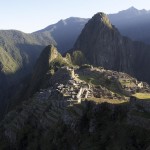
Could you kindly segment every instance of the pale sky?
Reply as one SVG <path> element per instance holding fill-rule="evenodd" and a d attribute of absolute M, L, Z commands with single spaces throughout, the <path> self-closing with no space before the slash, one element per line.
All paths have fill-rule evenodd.
<path fill-rule="evenodd" d="M 65 19 L 70 17 L 72 16 L 77 17 L 88 18 L 92 17 L 95 13 L 100 12 L 104 12 L 108 14 L 113 13 L 115 13 L 119 11 L 124 10 L 132 6 L 133 6 L 138 9 L 145 9 L 150 10 L 150 0 L 0 0 L 0 30 L 3 29 L 14 29 L 22 31 L 28 33 L 38 30 L 39 30 L 51 24 L 55 23 L 61 19 Z"/>

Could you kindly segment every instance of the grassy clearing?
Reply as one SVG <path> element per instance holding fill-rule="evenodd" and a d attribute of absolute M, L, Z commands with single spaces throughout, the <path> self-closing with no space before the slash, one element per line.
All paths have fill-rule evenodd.
<path fill-rule="evenodd" d="M 103 86 L 114 93 L 118 94 L 119 95 L 124 95 L 116 83 L 111 81 L 112 80 L 106 79 L 105 78 L 105 77 L 101 75 L 94 73 L 89 74 L 91 75 L 79 75 L 79 79 L 82 80 L 83 80 L 88 83 L 94 85 L 98 86 L 99 85 Z"/>
<path fill-rule="evenodd" d="M 94 101 L 96 103 L 102 103 L 106 102 L 112 104 L 120 104 L 128 102 L 124 100 L 112 99 L 98 98 L 92 97 L 85 100 L 90 101 Z"/>
<path fill-rule="evenodd" d="M 134 96 L 139 99 L 143 99 L 146 100 L 144 99 L 150 100 L 150 93 L 137 93 L 132 96 Z"/>
<path fill-rule="evenodd" d="M 99 80 L 94 76 L 90 75 L 92 76 L 86 76 L 80 75 L 79 78 L 80 80 L 84 80 L 86 82 L 90 84 L 98 85 L 101 84 Z"/>

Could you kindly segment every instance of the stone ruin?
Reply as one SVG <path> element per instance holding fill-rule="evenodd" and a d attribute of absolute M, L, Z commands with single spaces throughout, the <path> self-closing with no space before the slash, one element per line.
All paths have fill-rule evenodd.
<path fill-rule="evenodd" d="M 66 85 L 60 84 L 59 83 L 56 89 L 60 93 L 63 95 L 64 99 L 64 103 L 66 102 L 67 104 L 67 102 L 71 105 L 76 104 L 74 103 L 79 103 L 77 104 L 81 103 L 82 99 L 86 99 L 90 97 L 92 97 L 92 90 L 90 85 L 84 82 L 77 81 L 72 79 L 71 81 L 70 79 Z"/>

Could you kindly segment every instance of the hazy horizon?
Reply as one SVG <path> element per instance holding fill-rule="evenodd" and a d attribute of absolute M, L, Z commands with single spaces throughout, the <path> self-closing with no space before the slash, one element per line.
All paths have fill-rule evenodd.
<path fill-rule="evenodd" d="M 94 0 L 91 2 L 90 0 L 84 1 L 86 0 L 79 1 L 79 0 L 72 2 L 65 0 L 63 2 L 47 0 L 40 1 L 40 0 L 35 1 L 33 0 L 20 1 L 18 0 L 10 1 L 6 0 L 2 2 L 1 1 L 0 10 L 0 17 L 1 19 L 0 30 L 19 30 L 26 33 L 30 33 L 39 30 L 57 22 L 61 19 L 65 19 L 70 17 L 91 18 L 95 13 L 99 12 L 103 12 L 109 14 L 116 13 L 120 11 L 125 10 L 133 6 L 134 7 L 141 10 L 142 9 L 150 10 L 150 3 L 148 0 L 144 0 L 144 2 L 139 0 L 128 0 L 125 2 L 122 0 L 116 0 L 112 2 L 112 1 L 108 0 L 104 1 L 100 0 Z"/>

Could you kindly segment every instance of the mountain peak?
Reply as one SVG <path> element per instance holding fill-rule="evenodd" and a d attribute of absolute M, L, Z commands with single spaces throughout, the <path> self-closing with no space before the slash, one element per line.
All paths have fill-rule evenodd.
<path fill-rule="evenodd" d="M 94 22 L 100 22 L 107 26 L 107 27 L 112 28 L 112 25 L 108 17 L 105 13 L 101 12 L 100 12 L 96 14 L 92 17 L 92 20 L 94 20 Z"/>
<path fill-rule="evenodd" d="M 144 9 L 140 10 L 132 6 L 132 7 L 129 8 L 125 10 L 120 11 L 119 13 L 122 14 L 127 15 L 127 17 L 135 16 L 136 14 L 136 16 L 139 15 L 148 14 L 146 13 L 150 12 Z"/>
<path fill-rule="evenodd" d="M 58 56 L 58 50 L 57 49 L 54 45 L 50 44 L 52 45 L 48 45 L 43 51 L 41 55 L 43 54 L 45 56 L 49 58 L 49 62 L 50 62 Z"/>
<path fill-rule="evenodd" d="M 139 10 L 133 6 L 132 5 L 129 9 L 128 7 L 128 10 L 135 10 L 133 11 L 137 10 L 135 11 Z"/>
<path fill-rule="evenodd" d="M 62 25 L 65 26 L 67 24 L 65 20 L 61 19 L 58 23 L 58 25 Z"/>
<path fill-rule="evenodd" d="M 102 18 L 108 16 L 106 14 L 102 12 L 100 12 L 96 13 L 93 17 L 101 17 Z"/>

